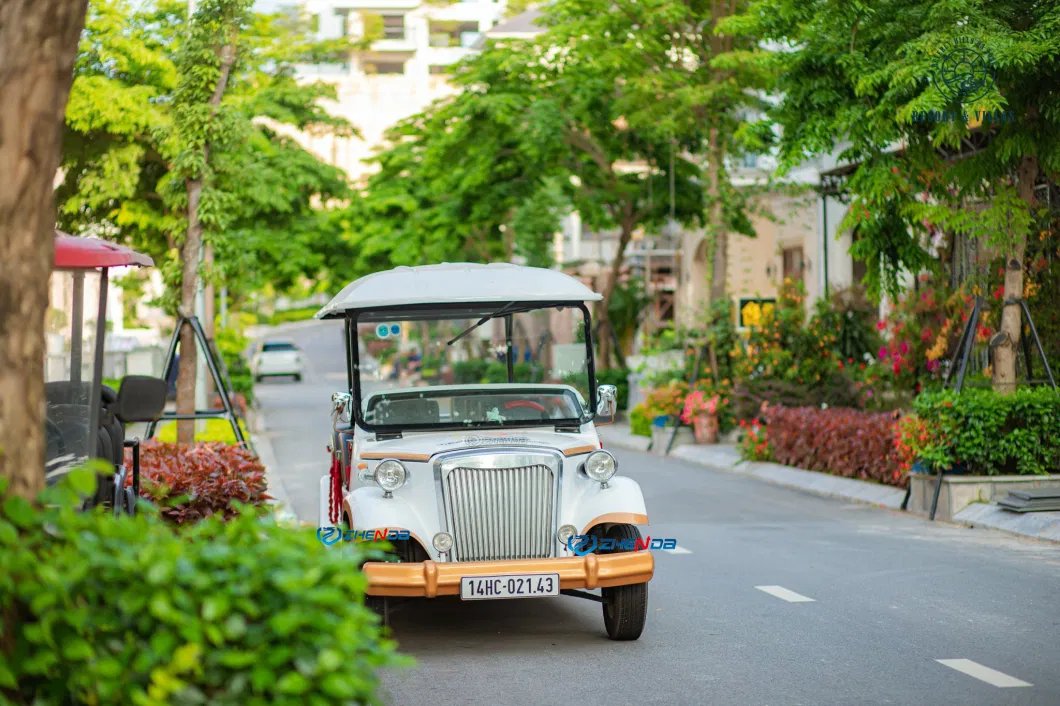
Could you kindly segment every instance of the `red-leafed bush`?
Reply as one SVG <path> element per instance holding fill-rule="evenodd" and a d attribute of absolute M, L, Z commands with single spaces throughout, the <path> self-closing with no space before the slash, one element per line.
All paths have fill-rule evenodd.
<path fill-rule="evenodd" d="M 261 506 L 271 498 L 267 494 L 265 470 L 259 459 L 250 451 L 239 446 L 216 442 L 191 445 L 181 445 L 148 440 L 141 446 L 141 495 L 159 505 L 164 518 L 177 524 L 183 524 L 220 513 L 226 519 L 237 514 L 232 501 Z M 127 453 L 126 464 L 131 468 L 131 448 Z M 173 502 L 185 496 L 182 501 Z"/>
<path fill-rule="evenodd" d="M 791 408 L 771 406 L 765 412 L 768 437 L 775 462 L 804 469 L 825 472 L 839 476 L 870 480 L 904 488 L 909 480 L 901 468 L 894 441 L 896 420 L 892 413 L 871 413 L 849 408 L 822 408 L 807 407 Z"/>

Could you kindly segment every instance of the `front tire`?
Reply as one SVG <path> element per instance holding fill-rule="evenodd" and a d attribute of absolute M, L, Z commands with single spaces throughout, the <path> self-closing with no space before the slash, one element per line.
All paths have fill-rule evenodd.
<path fill-rule="evenodd" d="M 604 623 L 609 638 L 618 641 L 636 640 L 641 636 L 646 622 L 647 612 L 648 587 L 646 582 L 602 589 Z M 626 539 L 641 540 L 641 535 L 636 526 L 623 524 L 612 526 L 604 536 L 616 539 L 616 543 Z M 614 553 L 622 550 L 612 550 L 606 553 Z"/>
<path fill-rule="evenodd" d="M 302 375 L 300 374 L 296 374 L 293 376 L 295 383 L 300 383 L 302 380 Z"/>

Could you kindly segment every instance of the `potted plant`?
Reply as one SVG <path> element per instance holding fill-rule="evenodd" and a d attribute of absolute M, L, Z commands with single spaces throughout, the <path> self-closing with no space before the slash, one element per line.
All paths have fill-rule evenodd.
<path fill-rule="evenodd" d="M 716 394 L 708 398 L 705 392 L 701 390 L 694 390 L 685 398 L 684 407 L 681 417 L 682 421 L 693 426 L 696 443 L 701 444 L 712 444 L 717 443 L 719 427 L 718 411 L 721 404 L 721 397 Z"/>

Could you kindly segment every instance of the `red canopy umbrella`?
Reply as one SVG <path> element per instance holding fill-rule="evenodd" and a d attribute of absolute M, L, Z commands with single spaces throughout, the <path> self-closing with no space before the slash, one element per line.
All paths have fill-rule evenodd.
<path fill-rule="evenodd" d="M 72 236 L 56 230 L 54 268 L 59 269 L 90 269 L 123 266 L 153 266 L 153 259 L 124 246 L 98 239 Z"/>

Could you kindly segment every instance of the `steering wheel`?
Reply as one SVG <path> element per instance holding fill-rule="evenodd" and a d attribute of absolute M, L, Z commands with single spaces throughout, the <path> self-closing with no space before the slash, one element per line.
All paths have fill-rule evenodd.
<path fill-rule="evenodd" d="M 525 408 L 534 409 L 541 413 L 542 419 L 546 419 L 550 418 L 548 412 L 544 406 L 536 401 L 528 400 L 511 400 L 504 404 L 504 409 Z"/>

